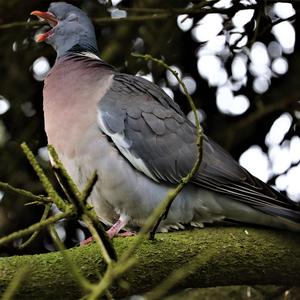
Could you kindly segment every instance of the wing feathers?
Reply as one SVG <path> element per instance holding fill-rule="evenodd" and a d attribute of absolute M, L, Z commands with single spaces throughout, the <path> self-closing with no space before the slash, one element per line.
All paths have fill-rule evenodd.
<path fill-rule="evenodd" d="M 115 145 L 134 167 L 156 181 L 164 181 L 168 183 L 178 183 L 181 178 L 189 173 L 193 166 L 197 157 L 196 136 L 196 128 L 184 115 L 176 103 L 157 86 L 141 78 L 123 74 L 115 74 L 112 86 L 98 104 L 99 124 L 102 131 L 111 137 Z M 300 215 L 299 208 L 289 200 L 244 170 L 225 150 L 204 135 L 203 146 L 203 159 L 199 170 L 192 180 L 193 183 L 203 188 L 217 192 L 249 205 L 267 213 L 295 219 L 300 223 Z"/>
<path fill-rule="evenodd" d="M 154 114 L 150 113 L 148 113 L 142 112 L 142 116 L 149 127 L 153 130 L 155 134 L 160 135 L 164 135 L 166 131 L 165 125 L 163 121 L 155 116 Z"/>

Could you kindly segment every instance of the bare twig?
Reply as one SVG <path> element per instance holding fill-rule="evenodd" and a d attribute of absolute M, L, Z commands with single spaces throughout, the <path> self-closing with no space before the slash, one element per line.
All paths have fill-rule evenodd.
<path fill-rule="evenodd" d="M 80 272 L 78 266 L 74 265 L 72 261 L 69 257 L 62 242 L 61 242 L 55 229 L 51 224 L 48 228 L 52 239 L 57 248 L 60 252 L 64 259 L 64 260 L 72 273 L 74 277 L 84 291 L 88 291 L 91 289 L 92 285 Z"/>
<path fill-rule="evenodd" d="M 240 10 L 255 9 L 257 5 L 243 5 L 237 1 L 232 7 L 228 8 L 218 8 L 212 7 L 217 1 L 214 0 L 210 1 L 204 1 L 191 7 L 187 8 L 141 8 L 135 8 L 119 7 L 119 9 L 127 11 L 131 13 L 143 14 L 145 15 L 136 15 L 130 16 L 123 18 L 118 18 L 102 17 L 93 19 L 94 24 L 101 26 L 104 25 L 111 25 L 123 23 L 131 23 L 162 20 L 171 17 L 176 17 L 179 15 L 186 14 L 190 16 L 196 16 L 199 18 L 207 14 L 216 13 L 232 16 L 235 13 Z M 38 21 L 33 21 L 29 22 L 25 21 L 15 22 L 3 24 L 0 24 L 0 30 L 6 30 L 18 28 L 31 28 L 37 26 L 44 24 Z M 281 1 L 277 0 L 266 0 L 265 2 L 269 5 L 279 2 L 283 2 L 295 4 L 300 4 L 299 0 L 285 0 Z"/>
<path fill-rule="evenodd" d="M 74 210 L 72 207 L 68 207 L 65 212 L 61 213 L 58 214 L 38 223 L 36 223 L 32 225 L 25 229 L 20 230 L 15 232 L 0 239 L 0 246 L 1 246 L 8 243 L 12 241 L 23 237 L 29 235 L 46 227 L 62 219 L 73 216 L 74 214 Z"/>
<path fill-rule="evenodd" d="M 103 234 L 99 234 L 99 230 L 97 231 L 94 225 L 92 220 L 87 214 L 83 214 L 82 216 L 82 220 L 84 221 L 88 228 L 94 239 L 100 247 L 103 256 L 108 265 L 117 260 L 117 257 L 115 251 L 113 250 L 113 254 L 109 254 L 112 252 L 112 249 L 106 250 L 108 248 L 107 243 L 109 242 L 110 248 L 114 249 L 111 244 L 108 237 L 103 229 L 102 233 L 105 233 Z"/>
<path fill-rule="evenodd" d="M 86 203 L 98 179 L 98 176 L 96 172 L 94 172 L 94 173 L 91 177 L 86 184 L 85 188 L 84 189 L 81 193 L 82 200 L 81 198 L 81 200 L 83 204 L 87 204 Z"/>
<path fill-rule="evenodd" d="M 0 24 L 0 30 L 13 29 L 22 27 L 23 28 L 31 28 L 37 26 L 41 26 L 43 23 L 39 21 L 33 21 L 29 22 L 25 21 L 20 21 L 22 22 L 15 22 L 3 24 Z"/>
<path fill-rule="evenodd" d="M 35 195 L 29 191 L 18 188 L 16 188 L 8 184 L 9 183 L 0 182 L 0 190 L 4 191 L 11 194 L 22 197 L 24 200 L 24 198 L 29 201 L 32 201 L 42 203 L 50 203 L 52 202 L 51 199 L 42 195 Z"/>
<path fill-rule="evenodd" d="M 22 143 L 21 146 L 30 163 L 37 174 L 46 191 L 51 199 L 53 203 L 55 203 L 58 208 L 63 211 L 66 211 L 67 205 L 61 197 L 57 193 L 47 177 L 42 169 L 36 160 L 34 155 L 27 145 L 26 143 Z"/>
<path fill-rule="evenodd" d="M 81 194 L 77 186 L 71 177 L 67 172 L 59 158 L 57 153 L 52 145 L 48 145 L 48 150 L 53 162 L 52 161 L 52 166 L 59 180 L 61 185 L 64 190 L 66 195 L 68 196 L 71 201 L 75 199 L 80 199 L 81 195 Z"/>
<path fill-rule="evenodd" d="M 23 243 L 18 247 L 20 250 L 23 249 L 33 242 L 35 240 L 39 233 L 39 231 L 35 231 L 28 240 Z M 44 210 L 43 214 L 41 218 L 41 221 L 47 220 L 45 219 L 47 218 L 50 211 L 51 206 L 50 204 L 46 204 Z"/>
<path fill-rule="evenodd" d="M 81 193 L 71 177 L 63 165 L 59 158 L 57 153 L 52 145 L 49 145 L 48 148 L 51 156 L 54 162 L 55 168 L 58 175 L 63 188 L 69 196 L 75 210 L 78 218 L 88 221 L 96 227 L 99 239 L 96 240 L 100 247 L 102 251 L 103 256 L 106 261 L 108 265 L 117 259 L 116 253 L 103 227 L 100 222 L 96 220 L 96 219 L 87 207 L 86 202 L 86 198 L 90 195 L 98 177 L 94 173 L 84 189 L 84 193 Z"/>

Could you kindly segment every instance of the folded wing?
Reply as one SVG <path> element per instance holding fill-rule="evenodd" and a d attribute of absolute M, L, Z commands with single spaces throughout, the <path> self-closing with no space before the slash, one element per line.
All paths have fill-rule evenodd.
<path fill-rule="evenodd" d="M 162 89 L 148 81 L 141 78 L 125 74 L 115 74 L 112 86 L 98 104 L 98 123 L 100 128 L 113 142 L 118 149 L 134 167 L 155 181 L 175 184 L 179 182 L 181 178 L 190 172 L 197 158 L 196 133 L 196 128 L 185 116 L 178 106 Z M 266 213 L 284 217 L 300 223 L 300 209 L 290 200 L 247 172 L 223 149 L 208 137 L 204 136 L 203 143 L 203 157 L 199 171 L 195 175 L 192 182 L 206 189 L 220 193 L 233 199 L 247 204 Z"/>

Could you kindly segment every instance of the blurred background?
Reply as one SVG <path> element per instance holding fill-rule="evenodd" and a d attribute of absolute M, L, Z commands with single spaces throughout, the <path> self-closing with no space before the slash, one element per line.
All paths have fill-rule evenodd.
<path fill-rule="evenodd" d="M 162 58 L 178 72 L 197 105 L 200 120 L 206 134 L 213 138 L 225 148 L 246 168 L 253 174 L 296 201 L 300 201 L 300 139 L 299 135 L 300 113 L 300 82 L 299 25 L 300 1 L 250 0 L 246 1 L 223 0 L 219 1 L 179 0 L 166 1 L 152 0 L 84 0 L 80 1 L 66 1 L 83 8 L 94 21 L 101 57 L 121 71 L 142 76 L 160 85 L 182 108 L 187 115 L 192 118 L 187 100 L 173 75 L 158 65 L 134 58 L 131 53 L 148 53 L 157 58 Z M 42 91 L 44 78 L 55 61 L 55 52 L 49 45 L 34 43 L 34 35 L 41 29 L 29 15 L 32 10 L 47 10 L 50 1 L 0 0 L 0 181 L 29 190 L 36 194 L 45 194 L 43 189 L 21 150 L 20 143 L 26 141 L 53 182 L 57 186 L 50 167 L 46 148 L 47 142 L 43 127 Z M 25 206 L 24 199 L 0 190 L 0 237 L 40 220 L 44 207 L 35 205 Z M 67 247 L 71 247 L 88 236 L 84 225 L 75 221 L 57 223 L 57 230 Z M 54 250 L 48 235 L 44 232 L 30 246 L 21 251 L 17 249 L 18 241 L 0 250 L 0 255 L 39 253 Z"/>

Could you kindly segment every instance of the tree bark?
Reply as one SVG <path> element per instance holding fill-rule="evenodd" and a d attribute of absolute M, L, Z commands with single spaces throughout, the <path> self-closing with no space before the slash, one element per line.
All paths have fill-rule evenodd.
<path fill-rule="evenodd" d="M 157 235 L 155 241 L 145 240 L 136 252 L 137 264 L 123 277 L 129 284 L 129 288 L 125 290 L 116 285 L 111 290 L 114 295 L 119 298 L 127 295 L 140 294 L 148 291 L 162 282 L 172 271 L 182 268 L 186 265 L 198 264 L 195 271 L 183 280 L 176 284 L 175 288 L 194 288 L 215 286 L 269 284 L 295 286 L 300 286 L 300 234 L 283 231 L 249 227 L 210 227 L 203 229 L 199 229 Z M 18 289 L 15 299 L 78 299 L 83 293 L 59 251 L 45 254 L 26 256 L 0 257 L 0 295 L 22 267 L 29 266 L 30 272 Z M 105 265 L 97 245 L 93 244 L 88 246 L 76 247 L 66 251 L 72 261 L 89 280 L 96 281 L 100 273 L 104 273 Z M 124 252 L 133 241 L 134 237 L 116 238 L 114 244 L 119 256 Z"/>

